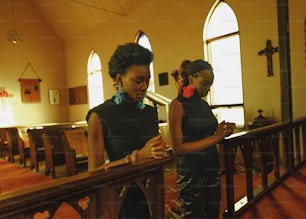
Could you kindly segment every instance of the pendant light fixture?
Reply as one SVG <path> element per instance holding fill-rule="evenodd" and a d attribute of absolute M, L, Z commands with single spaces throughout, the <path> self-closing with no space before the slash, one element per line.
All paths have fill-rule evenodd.
<path fill-rule="evenodd" d="M 15 24 L 15 11 L 14 0 L 12 0 L 12 7 L 13 23 L 13 29 L 11 29 L 11 30 L 7 32 L 7 37 L 8 41 L 13 42 L 11 43 L 15 44 L 23 42 L 23 37 L 22 33 L 17 31 Z"/>

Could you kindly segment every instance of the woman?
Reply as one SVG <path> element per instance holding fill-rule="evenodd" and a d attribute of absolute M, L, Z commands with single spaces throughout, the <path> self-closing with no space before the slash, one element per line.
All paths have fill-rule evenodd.
<path fill-rule="evenodd" d="M 169 129 L 174 151 L 179 157 L 177 165 L 178 180 L 177 185 L 180 192 L 179 197 L 182 207 L 181 215 L 185 218 L 217 218 L 219 214 L 221 196 L 219 159 L 219 155 L 216 146 L 217 143 L 221 142 L 224 138 L 232 133 L 235 126 L 233 123 L 229 123 L 223 122 L 218 125 L 217 121 L 208 104 L 202 97 L 207 96 L 214 79 L 213 69 L 208 62 L 201 60 L 195 60 L 189 64 L 183 72 L 184 78 L 183 85 L 176 99 L 171 102 L 169 110 Z"/>
<path fill-rule="evenodd" d="M 106 169 L 112 166 L 127 163 L 133 163 L 145 161 L 151 159 L 162 159 L 166 153 L 165 143 L 158 131 L 158 118 L 156 109 L 143 103 L 144 98 L 148 87 L 150 76 L 149 66 L 153 58 L 153 54 L 148 50 L 135 43 L 126 43 L 128 44 L 118 46 L 111 58 L 109 62 L 109 74 L 113 80 L 117 88 L 117 93 L 110 99 L 88 111 L 86 118 L 88 125 L 89 161 L 89 171 L 103 168 Z M 127 192 L 121 210 L 121 214 L 119 218 L 150 218 L 148 207 L 143 194 L 139 187 L 133 182 Z M 107 152 L 110 163 L 104 163 L 104 150 Z"/>

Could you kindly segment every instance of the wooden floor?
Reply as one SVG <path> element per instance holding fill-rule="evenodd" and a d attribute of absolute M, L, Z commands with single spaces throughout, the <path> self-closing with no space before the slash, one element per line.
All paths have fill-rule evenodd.
<path fill-rule="evenodd" d="M 306 163 L 299 168 L 268 194 L 258 201 L 245 212 L 239 216 L 239 219 L 306 219 Z"/>
<path fill-rule="evenodd" d="M 55 179 L 57 179 L 64 178 L 66 173 L 65 166 L 66 165 L 58 165 L 60 166 L 56 166 L 55 172 L 56 171 Z M 42 162 L 39 162 L 39 173 L 43 175 L 45 175 L 45 161 L 40 161 Z M 23 165 L 19 165 L 19 155 L 15 155 L 14 160 L 15 158 L 15 160 L 14 164 L 18 166 L 23 167 Z M 25 168 L 28 169 L 30 169 L 30 160 L 28 159 L 26 159 L 26 164 Z M 32 171 L 35 172 L 36 172 L 34 168 Z M 3 159 L 6 160 L 8 159 Z M 51 176 L 50 177 L 51 179 Z"/>

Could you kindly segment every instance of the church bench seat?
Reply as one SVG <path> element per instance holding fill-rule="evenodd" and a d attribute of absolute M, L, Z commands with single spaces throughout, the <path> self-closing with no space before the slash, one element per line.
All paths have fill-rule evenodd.
<path fill-rule="evenodd" d="M 88 147 L 87 132 L 87 128 L 85 127 L 78 127 L 76 128 L 70 128 L 62 129 L 62 139 L 64 146 L 66 165 L 66 176 L 71 176 L 77 174 L 78 172 L 82 172 L 87 171 L 88 167 Z"/>
<path fill-rule="evenodd" d="M 15 162 L 15 155 L 19 155 L 19 164 L 24 166 L 25 168 L 26 164 L 26 158 L 29 157 L 29 147 L 26 147 L 24 142 L 22 138 L 20 137 L 19 132 L 17 127 L 7 127 L 9 128 L 5 128 L 5 137 L 7 142 L 7 146 L 8 160 L 9 161 L 13 163 Z"/>
<path fill-rule="evenodd" d="M 50 174 L 54 179 L 56 175 L 56 174 L 55 170 L 56 166 L 63 165 L 65 165 L 65 155 L 64 148 L 60 133 L 61 129 L 54 127 L 47 127 L 42 130 L 42 135 L 41 133 L 42 140 L 45 150 L 45 175 L 49 175 Z"/>
<path fill-rule="evenodd" d="M 28 136 L 29 140 L 30 154 L 30 167 L 31 169 L 35 169 L 37 173 L 39 170 L 39 162 L 41 161 L 45 161 L 45 150 L 42 139 L 41 135 L 42 131 L 42 129 L 34 128 L 30 128 L 32 129 L 27 129 Z"/>

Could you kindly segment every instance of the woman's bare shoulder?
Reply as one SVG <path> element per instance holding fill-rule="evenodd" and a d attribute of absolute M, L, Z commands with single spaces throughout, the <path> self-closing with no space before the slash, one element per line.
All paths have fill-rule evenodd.
<path fill-rule="evenodd" d="M 180 107 L 181 109 L 182 105 L 182 103 L 177 99 L 175 99 L 171 101 L 170 106 L 170 107 L 175 108 Z"/>

